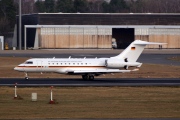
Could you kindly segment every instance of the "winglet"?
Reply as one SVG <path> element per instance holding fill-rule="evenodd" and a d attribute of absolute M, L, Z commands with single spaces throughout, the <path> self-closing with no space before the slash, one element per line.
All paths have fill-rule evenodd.
<path fill-rule="evenodd" d="M 139 69 L 135 68 L 137 69 L 130 70 L 133 71 L 139 71 Z"/>

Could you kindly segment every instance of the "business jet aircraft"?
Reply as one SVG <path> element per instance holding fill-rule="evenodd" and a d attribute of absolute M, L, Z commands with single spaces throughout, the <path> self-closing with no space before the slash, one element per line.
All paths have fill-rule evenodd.
<path fill-rule="evenodd" d="M 146 45 L 152 44 L 156 44 L 160 45 L 165 43 L 161 43 L 149 42 L 138 40 L 136 40 L 130 44 L 122 53 L 116 56 L 108 58 L 70 58 L 72 57 L 66 58 L 36 58 L 30 59 L 21 64 L 14 68 L 14 70 L 22 72 L 26 73 L 25 74 L 25 80 L 29 79 L 27 73 L 30 72 L 41 72 L 39 73 L 47 72 L 51 72 L 64 74 L 75 75 L 82 75 L 82 79 L 87 80 L 85 79 L 93 80 L 94 76 L 98 76 L 102 74 L 111 73 L 122 73 L 134 71 L 137 71 L 138 69 L 142 64 L 143 63 L 136 62 Z M 134 69 L 130 70 L 127 68 L 131 68 L 129 67 L 135 67 Z"/>

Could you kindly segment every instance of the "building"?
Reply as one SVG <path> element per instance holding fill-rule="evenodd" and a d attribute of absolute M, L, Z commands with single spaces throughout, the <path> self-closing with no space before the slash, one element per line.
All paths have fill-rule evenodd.
<path fill-rule="evenodd" d="M 163 47 L 166 48 L 180 48 L 180 14 L 158 14 L 144 13 L 140 14 L 140 13 L 135 14 L 131 13 L 39 13 L 35 14 L 23 15 L 22 19 L 23 23 L 23 33 L 27 33 L 22 36 L 23 42 L 22 40 L 22 45 L 24 45 L 24 40 L 27 40 L 24 47 L 33 47 L 46 49 L 47 48 L 55 48 L 59 49 L 64 48 L 96 48 L 100 49 L 107 48 L 112 48 L 111 43 L 113 38 L 115 38 L 119 49 L 127 47 L 130 43 L 136 39 L 139 39 L 147 41 L 165 42 L 169 43 Z M 152 45 L 146 48 L 158 48 Z"/>

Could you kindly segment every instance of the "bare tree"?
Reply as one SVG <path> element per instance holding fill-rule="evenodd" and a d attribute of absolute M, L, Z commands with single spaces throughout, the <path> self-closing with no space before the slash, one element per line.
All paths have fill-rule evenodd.
<path fill-rule="evenodd" d="M 99 0 L 95 1 L 90 1 L 88 4 L 88 9 L 89 11 L 87 12 L 94 13 L 102 13 L 103 11 L 102 5 L 103 1 L 102 0 Z"/>
<path fill-rule="evenodd" d="M 127 0 L 129 7 L 129 12 L 131 12 L 138 13 L 136 12 L 143 13 L 180 13 L 180 0 L 129 0 L 128 2 Z"/>
<path fill-rule="evenodd" d="M 9 20 L 6 18 L 4 17 L 0 19 L 0 35 L 1 35 L 5 36 L 9 30 L 10 28 L 9 24 Z"/>

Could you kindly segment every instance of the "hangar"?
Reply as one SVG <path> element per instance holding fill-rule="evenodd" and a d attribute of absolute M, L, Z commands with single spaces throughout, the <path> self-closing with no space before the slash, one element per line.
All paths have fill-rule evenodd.
<path fill-rule="evenodd" d="M 123 48 L 127 47 L 130 43 L 136 39 L 139 39 L 147 41 L 165 42 L 169 43 L 162 48 L 180 48 L 180 14 L 161 14 L 141 13 L 143 14 L 137 13 L 136 14 L 130 13 L 97 13 L 38 13 L 36 14 L 22 15 L 22 44 L 25 50 L 30 47 L 45 49 L 60 49 L 65 48 L 67 49 L 71 48 L 76 49 L 81 48 L 85 49 L 87 48 L 98 49 L 102 49 L 106 48 L 111 49 L 112 47 L 111 43 L 113 38 L 116 40 L 118 48 L 122 49 Z M 14 44 L 18 48 L 18 41 L 15 41 Z M 147 48 L 158 48 L 152 45 Z M 16 30 L 18 31 L 18 26 Z M 18 16 L 17 19 L 18 22 Z M 18 38 L 18 32 L 17 36 Z"/>

